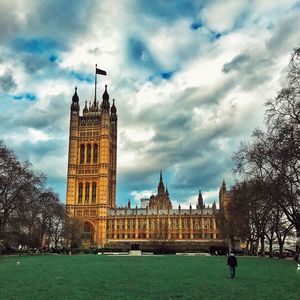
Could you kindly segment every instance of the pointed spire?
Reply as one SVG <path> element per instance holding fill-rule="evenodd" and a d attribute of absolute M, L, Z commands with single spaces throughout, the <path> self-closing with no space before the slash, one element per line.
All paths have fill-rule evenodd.
<path fill-rule="evenodd" d="M 84 113 L 88 112 L 87 101 L 85 101 L 85 106 L 83 110 L 83 114 Z"/>
<path fill-rule="evenodd" d="M 226 185 L 225 180 L 223 177 L 222 183 L 222 187 L 225 187 L 226 189 Z"/>
<path fill-rule="evenodd" d="M 224 178 L 223 178 L 221 187 L 220 188 L 220 192 L 226 192 L 226 186 Z"/>
<path fill-rule="evenodd" d="M 158 195 L 164 194 L 165 192 L 165 188 L 163 182 L 162 174 L 162 170 L 160 170 L 160 179 L 158 187 Z"/>
<path fill-rule="evenodd" d="M 113 99 L 113 103 L 111 109 L 111 113 L 114 114 L 116 113 L 115 100 L 116 99 Z"/>
<path fill-rule="evenodd" d="M 198 201 L 198 203 L 196 207 L 198 208 L 196 209 L 203 209 L 204 207 L 204 203 L 201 191 L 199 188 Z"/>
<path fill-rule="evenodd" d="M 214 200 L 212 207 L 213 212 L 216 212 L 216 202 Z"/>
<path fill-rule="evenodd" d="M 130 199 L 128 201 L 127 208 L 130 209 L 131 208 L 131 204 Z"/>

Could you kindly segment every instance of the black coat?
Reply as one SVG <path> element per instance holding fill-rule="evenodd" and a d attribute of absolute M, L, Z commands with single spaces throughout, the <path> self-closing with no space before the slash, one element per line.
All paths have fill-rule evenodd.
<path fill-rule="evenodd" d="M 231 255 L 229 257 L 228 255 L 227 264 L 228 265 L 231 267 L 237 267 L 237 260 L 235 256 Z"/>

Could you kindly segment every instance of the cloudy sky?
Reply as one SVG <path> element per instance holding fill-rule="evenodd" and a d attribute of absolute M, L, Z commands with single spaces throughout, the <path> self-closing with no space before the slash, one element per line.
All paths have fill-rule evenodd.
<path fill-rule="evenodd" d="M 273 97 L 283 84 L 290 55 L 293 48 L 300 44 L 300 1 L 285 0 L 221 1 L 169 1 L 151 0 L 89 1 L 50 0 L 39 1 L 1 0 L 0 5 L 0 95 L 1 139 L 16 152 L 20 160 L 29 160 L 35 168 L 44 172 L 48 177 L 48 184 L 59 193 L 63 203 L 65 198 L 70 101 L 77 85 L 82 109 L 85 100 L 92 101 L 94 88 L 94 64 L 107 71 L 108 76 L 98 78 L 98 94 L 102 95 L 105 83 L 111 98 L 116 99 L 119 120 L 118 133 L 118 168 L 117 199 L 118 205 L 124 205 L 129 199 L 138 204 L 140 198 L 155 193 L 161 168 L 174 204 L 195 205 L 199 188 L 203 191 L 205 203 L 217 200 L 218 190 L 224 177 L 229 187 L 234 181 L 232 154 L 237 148 L 240 142 L 249 138 L 253 129 L 262 126 L 265 100 Z"/>

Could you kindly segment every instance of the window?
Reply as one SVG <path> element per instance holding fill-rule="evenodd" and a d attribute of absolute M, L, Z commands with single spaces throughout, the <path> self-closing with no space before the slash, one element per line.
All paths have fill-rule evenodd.
<path fill-rule="evenodd" d="M 85 147 L 82 143 L 80 146 L 80 164 L 83 164 L 84 163 L 85 151 Z"/>
<path fill-rule="evenodd" d="M 95 181 L 94 183 L 93 181 L 92 186 L 92 203 L 96 203 L 96 186 L 97 186 Z"/>
<path fill-rule="evenodd" d="M 90 185 L 88 181 L 85 186 L 85 202 L 88 203 L 89 201 L 89 199 Z"/>
<path fill-rule="evenodd" d="M 94 144 L 94 147 L 93 160 L 94 163 L 97 163 L 98 159 L 98 145 L 96 144 Z"/>
<path fill-rule="evenodd" d="M 91 146 L 89 143 L 87 146 L 87 163 L 90 163 L 91 161 Z"/>
<path fill-rule="evenodd" d="M 85 223 L 84 225 L 82 237 L 86 240 L 89 240 L 91 243 L 93 240 L 93 230 L 92 226 L 88 223 Z"/>
<path fill-rule="evenodd" d="M 82 203 L 82 199 L 83 189 L 83 183 L 79 183 L 78 196 L 78 203 Z"/>

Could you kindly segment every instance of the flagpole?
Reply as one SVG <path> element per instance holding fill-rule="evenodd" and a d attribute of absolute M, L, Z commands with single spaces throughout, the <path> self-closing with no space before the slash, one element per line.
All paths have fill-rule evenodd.
<path fill-rule="evenodd" d="M 95 64 L 95 93 L 94 100 L 96 103 L 96 93 L 97 79 L 97 64 Z"/>

